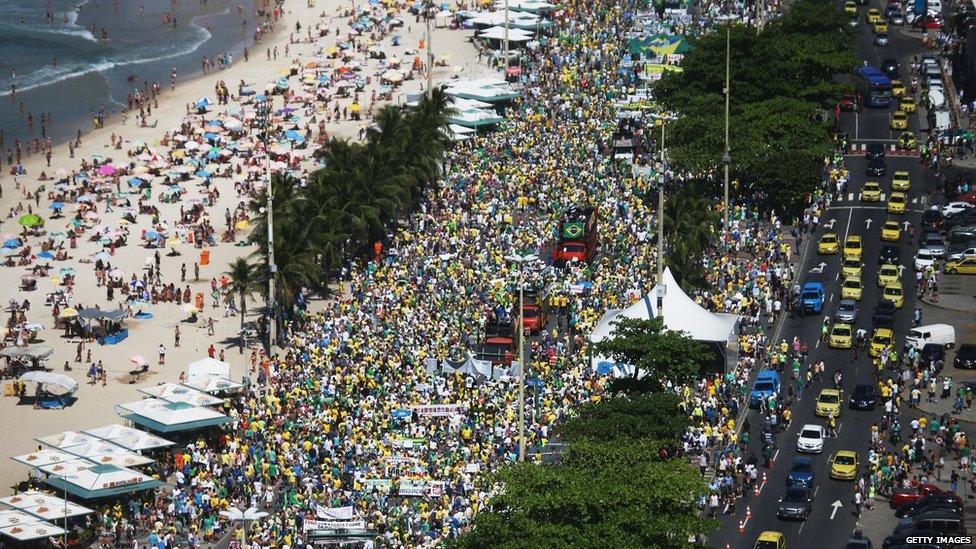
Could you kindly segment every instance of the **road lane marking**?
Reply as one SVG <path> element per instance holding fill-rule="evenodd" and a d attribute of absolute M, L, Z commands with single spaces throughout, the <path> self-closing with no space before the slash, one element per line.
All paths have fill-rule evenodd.
<path fill-rule="evenodd" d="M 815 344 L 815 349 L 819 348 L 820 340 L 818 339 Z"/>
<path fill-rule="evenodd" d="M 815 497 L 817 496 L 819 489 L 819 485 L 815 487 L 814 496 Z"/>

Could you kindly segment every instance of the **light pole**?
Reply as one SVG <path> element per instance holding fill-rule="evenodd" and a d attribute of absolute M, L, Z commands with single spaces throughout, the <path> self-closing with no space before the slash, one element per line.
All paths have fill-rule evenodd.
<path fill-rule="evenodd" d="M 272 110 L 271 98 L 266 96 L 264 100 L 255 103 L 255 112 L 259 121 L 263 125 L 264 133 L 263 141 L 266 155 L 267 201 L 266 207 L 267 223 L 268 298 L 267 303 L 269 314 L 268 354 L 271 355 L 275 340 L 276 332 L 276 314 L 275 283 L 276 267 L 274 256 L 273 217 L 274 199 L 274 192 L 272 180 L 270 146 L 269 147 Z"/>
<path fill-rule="evenodd" d="M 78 475 L 65 474 L 52 476 L 56 478 L 61 478 L 63 483 L 62 487 L 63 491 L 63 514 L 62 518 L 64 522 L 63 547 L 68 548 L 68 529 L 67 518 L 68 510 L 67 489 L 68 479 L 77 479 Z"/>
<path fill-rule="evenodd" d="M 518 254 L 510 254 L 506 259 L 519 265 L 519 312 L 518 343 L 519 375 L 518 394 L 519 450 L 519 462 L 525 461 L 525 422 L 524 417 L 525 395 L 525 378 L 527 370 L 524 352 L 524 270 L 525 264 L 539 259 L 537 255 L 533 254 L 522 255 Z"/>
<path fill-rule="evenodd" d="M 431 40 L 432 36 L 431 27 L 431 19 L 434 15 L 432 2 L 427 1 L 424 5 L 426 25 L 426 42 L 427 64 L 427 87 L 426 94 L 429 101 L 432 97 L 432 72 L 434 64 L 433 57 Z"/>
<path fill-rule="evenodd" d="M 503 71 L 507 71 L 509 60 L 509 0 L 505 0 L 504 5 L 504 43 L 503 54 L 504 58 Z"/>
<path fill-rule="evenodd" d="M 725 91 L 725 130 L 724 151 L 722 159 L 724 170 L 724 189 L 723 212 L 723 245 L 728 244 L 729 228 L 729 169 L 731 160 L 729 139 L 730 103 L 730 31 L 731 19 L 726 19 L 726 79 L 724 93 Z"/>
<path fill-rule="evenodd" d="M 246 532 L 247 522 L 258 520 L 268 516 L 268 513 L 264 511 L 259 511 L 253 506 L 242 512 L 237 506 L 232 506 L 226 510 L 220 511 L 220 515 L 232 521 L 242 521 L 241 540 L 241 547 L 243 548 L 246 542 Z"/>
<path fill-rule="evenodd" d="M 676 120 L 676 117 L 667 115 L 651 114 L 651 117 L 655 119 L 661 128 L 660 157 L 660 168 L 658 174 L 658 234 L 657 251 L 658 255 L 657 266 L 657 283 L 660 284 L 663 279 L 663 274 L 665 262 L 664 255 L 664 188 L 667 181 L 667 168 L 665 152 L 665 127 L 667 122 Z"/>

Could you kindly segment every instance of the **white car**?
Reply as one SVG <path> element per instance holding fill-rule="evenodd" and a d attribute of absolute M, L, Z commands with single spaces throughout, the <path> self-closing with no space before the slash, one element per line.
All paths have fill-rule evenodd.
<path fill-rule="evenodd" d="M 950 216 L 962 211 L 964 211 L 973 208 L 971 204 L 964 202 L 956 201 L 958 202 L 951 202 L 942 207 L 942 213 L 946 216 Z"/>
<path fill-rule="evenodd" d="M 965 258 L 976 258 L 976 247 L 970 247 L 960 252 L 954 253 L 949 256 L 949 260 L 961 260 Z"/>
<path fill-rule="evenodd" d="M 916 271 L 924 271 L 929 267 L 934 265 L 937 259 L 936 255 L 929 250 L 925 249 L 919 249 L 914 260 L 914 267 Z"/>
<path fill-rule="evenodd" d="M 822 453 L 826 436 L 826 432 L 823 426 L 812 424 L 805 424 L 798 434 L 797 451 L 804 453 Z"/>

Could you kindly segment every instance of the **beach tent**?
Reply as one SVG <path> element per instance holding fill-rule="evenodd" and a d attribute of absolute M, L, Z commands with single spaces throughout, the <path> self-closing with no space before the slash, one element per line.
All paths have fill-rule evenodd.
<path fill-rule="evenodd" d="M 183 385 L 202 392 L 211 394 L 226 393 L 235 393 L 240 391 L 244 386 L 243 384 L 216 377 L 198 377 L 191 381 L 184 382 Z"/>
<path fill-rule="evenodd" d="M 509 11 L 508 24 L 510 31 L 509 38 L 511 42 L 511 29 L 536 30 L 551 27 L 552 23 L 543 19 L 536 15 L 525 12 L 517 12 Z M 482 12 L 465 22 L 473 25 L 477 28 L 485 28 L 495 26 L 502 26 L 504 29 L 505 21 L 505 13 L 503 9 L 498 11 Z"/>
<path fill-rule="evenodd" d="M 493 40 L 505 40 L 505 28 L 501 26 L 494 26 L 477 33 L 478 38 Z M 508 40 L 510 43 L 515 42 L 527 42 L 533 39 L 534 33 L 520 29 L 508 29 Z"/>
<path fill-rule="evenodd" d="M 42 472 L 52 475 L 62 475 L 73 474 L 77 472 L 86 470 L 97 465 L 89 460 L 75 457 L 75 460 L 58 463 L 46 465 L 38 468 Z"/>
<path fill-rule="evenodd" d="M 77 456 L 60 450 L 50 449 L 42 449 L 32 453 L 15 456 L 10 459 L 32 467 L 40 467 L 75 460 Z"/>
<path fill-rule="evenodd" d="M 654 287 L 651 292 L 625 309 L 611 309 L 603 317 L 590 335 L 590 341 L 596 343 L 612 336 L 615 330 L 614 322 L 621 318 L 648 319 L 657 317 L 659 313 L 657 299 L 661 296 L 664 325 L 669 329 L 686 333 L 693 339 L 700 342 L 714 344 L 721 349 L 724 358 L 729 362 L 729 354 L 737 356 L 737 344 L 739 321 L 738 315 L 715 313 L 709 311 L 697 303 L 683 291 L 671 273 L 670 269 L 666 268 L 661 282 Z M 596 357 L 594 365 L 608 360 L 602 357 Z"/>
<path fill-rule="evenodd" d="M 113 424 L 106 426 L 92 429 L 84 430 L 83 433 L 96 437 L 103 440 L 109 440 L 129 436 L 136 436 L 148 434 L 144 431 L 119 424 Z"/>
<path fill-rule="evenodd" d="M 175 445 L 175 443 L 166 439 L 147 433 L 141 435 L 125 436 L 113 439 L 112 440 L 113 443 L 129 450 L 137 452 L 159 449 Z"/>
<path fill-rule="evenodd" d="M 511 11 L 519 11 L 533 13 L 544 13 L 549 12 L 555 9 L 555 5 L 550 3 L 539 0 L 495 0 L 494 5 L 495 9 L 504 9 L 507 7 Z"/>
<path fill-rule="evenodd" d="M 60 527 L 19 510 L 0 511 L 0 535 L 12 538 L 19 543 L 24 543 L 36 540 L 61 536 L 65 534 L 65 530 Z"/>
<path fill-rule="evenodd" d="M 165 484 L 137 471 L 113 465 L 95 465 L 89 469 L 81 471 L 62 477 L 50 477 L 44 480 L 49 485 L 68 492 L 84 499 L 93 499 L 123 494 L 161 487 Z"/>
<path fill-rule="evenodd" d="M 519 96 L 518 92 L 511 88 L 510 84 L 502 80 L 488 78 L 484 79 L 453 81 L 444 91 L 452 97 L 491 104 L 509 101 Z M 458 104 L 454 107 L 461 109 L 471 105 Z"/>
<path fill-rule="evenodd" d="M 116 405 L 119 415 L 137 424 L 156 432 L 163 433 L 177 432 L 200 429 L 230 422 L 232 418 L 208 408 L 196 406 L 182 402 L 169 402 L 159 399 L 152 398 L 143 400 Z"/>
<path fill-rule="evenodd" d="M 98 438 L 87 434 L 70 431 L 65 431 L 60 433 L 39 438 L 35 438 L 35 440 L 47 446 L 58 449 L 63 449 L 68 447 L 90 442 L 98 442 Z"/>
<path fill-rule="evenodd" d="M 189 381 L 192 382 L 198 379 L 204 379 L 214 377 L 225 379 L 230 379 L 230 363 L 208 357 L 203 359 L 189 363 L 187 367 L 187 376 Z"/>
<path fill-rule="evenodd" d="M 454 124 L 449 124 L 450 135 L 453 142 L 462 141 L 473 138 L 477 131 L 476 129 Z"/>
<path fill-rule="evenodd" d="M 43 492 L 32 490 L 0 499 L 1 504 L 37 517 L 43 520 L 61 520 L 72 517 L 86 515 L 94 512 L 93 510 L 56 496 Z"/>
<path fill-rule="evenodd" d="M 112 464 L 127 467 L 134 467 L 148 464 L 153 462 L 153 459 L 133 452 L 111 443 L 103 441 L 98 442 L 88 443 L 66 448 L 64 451 L 98 464 Z"/>
<path fill-rule="evenodd" d="M 10 346 L 0 350 L 0 356 L 7 359 L 20 364 L 29 364 L 31 368 L 40 368 L 43 362 L 52 355 L 54 351 L 52 347 L 40 345 L 29 345 L 25 347 Z"/>
<path fill-rule="evenodd" d="M 74 379 L 66 375 L 38 370 L 23 373 L 18 377 L 18 381 L 36 383 L 41 386 L 46 386 L 60 389 L 63 394 L 73 394 L 78 388 L 78 382 Z"/>
<path fill-rule="evenodd" d="M 214 406 L 224 403 L 223 399 L 208 394 L 176 383 L 163 383 L 156 385 L 142 388 L 138 390 L 147 395 L 165 400 L 169 402 L 184 402 L 198 406 Z"/>

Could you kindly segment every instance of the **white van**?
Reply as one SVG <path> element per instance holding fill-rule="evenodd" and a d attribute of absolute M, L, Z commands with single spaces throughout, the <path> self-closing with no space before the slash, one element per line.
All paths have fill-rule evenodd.
<path fill-rule="evenodd" d="M 948 324 L 933 324 L 914 328 L 909 331 L 905 339 L 906 346 L 914 347 L 918 349 L 922 348 L 927 344 L 937 344 L 949 348 L 955 346 L 955 331 L 953 326 Z"/>
<path fill-rule="evenodd" d="M 945 110 L 938 110 L 932 111 L 934 114 L 934 126 L 936 130 L 943 131 L 951 129 L 951 117 L 949 111 Z"/>

